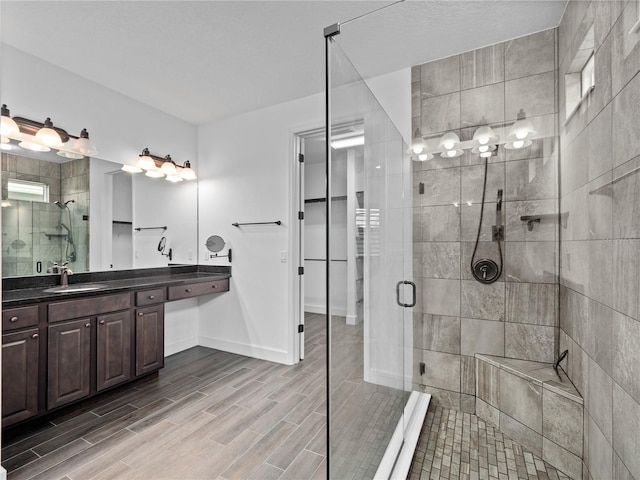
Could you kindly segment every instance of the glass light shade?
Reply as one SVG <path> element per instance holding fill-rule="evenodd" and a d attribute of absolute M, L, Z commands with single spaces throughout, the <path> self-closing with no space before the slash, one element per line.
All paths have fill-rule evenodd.
<path fill-rule="evenodd" d="M 0 150 L 5 151 L 9 151 L 13 149 L 12 145 L 9 143 L 0 143 Z"/>
<path fill-rule="evenodd" d="M 480 157 L 483 158 L 487 158 L 492 156 L 492 152 L 491 151 L 488 151 L 480 153 Z"/>
<path fill-rule="evenodd" d="M 42 145 L 41 144 L 28 141 L 23 141 L 19 143 L 20 147 L 25 149 L 28 150 L 38 152 L 48 152 L 51 150 L 48 146 Z"/>
<path fill-rule="evenodd" d="M 423 154 L 418 155 L 418 160 L 421 161 L 426 161 L 428 158 L 428 154 L 427 154 L 421 153 Z"/>
<path fill-rule="evenodd" d="M 189 162 L 185 163 L 185 167 L 181 168 L 179 173 L 182 178 L 186 180 L 193 180 L 197 178 L 197 177 L 194 170 L 189 166 L 188 167 L 188 163 Z"/>
<path fill-rule="evenodd" d="M 531 145 L 532 145 L 532 141 L 528 139 L 523 139 L 525 140 L 516 140 L 508 142 L 504 144 L 504 148 L 512 150 L 515 149 L 519 149 L 527 147 Z"/>
<path fill-rule="evenodd" d="M 4 136 L 0 136 L 0 143 L 5 144 L 10 143 L 10 139 L 8 137 Z"/>
<path fill-rule="evenodd" d="M 473 136 L 473 140 L 481 145 L 486 145 L 492 142 L 497 141 L 497 137 L 491 127 L 486 125 L 477 129 Z"/>
<path fill-rule="evenodd" d="M 125 164 L 125 165 L 122 166 L 121 169 L 122 170 L 129 173 L 139 173 L 143 171 L 142 168 L 137 167 L 137 166 Z"/>
<path fill-rule="evenodd" d="M 71 148 L 73 151 L 81 153 L 84 156 L 95 156 L 98 152 L 95 146 L 91 140 L 87 137 L 81 137 L 74 140 Z"/>
<path fill-rule="evenodd" d="M 448 150 L 444 152 L 441 153 L 441 157 L 444 158 L 455 158 L 460 156 L 463 155 L 464 151 L 460 149 L 456 149 L 458 150 Z"/>
<path fill-rule="evenodd" d="M 58 150 L 57 155 L 63 157 L 73 159 L 80 159 L 84 158 L 84 155 L 70 151 L 62 150 Z"/>
<path fill-rule="evenodd" d="M 16 136 L 20 136 L 20 131 L 18 126 L 16 122 L 11 118 L 7 115 L 2 115 L 0 122 L 0 135 L 9 137 Z"/>
<path fill-rule="evenodd" d="M 161 166 L 160 168 L 161 172 L 168 176 L 177 176 L 178 174 L 176 167 L 174 163 L 170 161 L 165 161 Z"/>
<path fill-rule="evenodd" d="M 144 174 L 147 176 L 153 178 L 161 178 L 165 176 L 159 169 L 155 169 L 153 170 L 149 170 Z"/>
<path fill-rule="evenodd" d="M 167 175 L 166 179 L 167 181 L 175 183 L 175 182 L 179 182 L 183 181 L 183 178 L 181 176 L 177 175 Z"/>
<path fill-rule="evenodd" d="M 439 147 L 446 150 L 453 150 L 460 142 L 458 135 L 452 132 L 449 132 L 443 135 L 439 143 Z"/>
<path fill-rule="evenodd" d="M 5 199 L 4 199 L 0 201 L 0 206 L 3 208 L 7 207 L 11 207 L 12 205 L 10 201 Z"/>
<path fill-rule="evenodd" d="M 531 122 L 528 119 L 519 120 L 512 125 L 509 131 L 508 138 L 510 140 L 523 140 L 531 136 L 536 133 Z"/>
<path fill-rule="evenodd" d="M 56 130 L 52 129 L 53 125 L 50 119 L 48 117 L 45 121 L 44 126 L 37 131 L 35 137 L 38 142 L 48 147 L 56 148 L 60 148 L 64 145 L 60 136 Z"/>
<path fill-rule="evenodd" d="M 472 148 L 471 152 L 473 153 L 480 154 L 488 153 L 490 154 L 497 149 L 496 145 L 490 144 L 492 145 L 483 145 L 477 146 Z"/>
<path fill-rule="evenodd" d="M 157 168 L 154 159 L 150 157 L 145 155 L 146 156 L 140 156 L 137 163 L 139 168 L 146 170 L 154 170 Z"/>
<path fill-rule="evenodd" d="M 421 137 L 416 137 L 418 138 L 414 138 L 412 143 L 411 150 L 410 154 L 411 153 L 418 155 L 422 153 L 426 147 L 426 143 L 424 141 Z"/>

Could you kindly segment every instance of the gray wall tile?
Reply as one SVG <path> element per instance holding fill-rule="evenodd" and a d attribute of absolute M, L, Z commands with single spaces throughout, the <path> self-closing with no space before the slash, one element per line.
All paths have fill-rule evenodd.
<path fill-rule="evenodd" d="M 551 29 L 539 33 L 522 37 L 506 42 L 505 47 L 505 78 L 508 80 L 553 71 L 555 67 L 555 29 Z"/>
<path fill-rule="evenodd" d="M 504 249 L 505 267 L 505 272 L 507 281 L 538 283 L 557 283 L 558 279 L 557 262 L 557 247 L 555 242 L 509 242 Z"/>
<path fill-rule="evenodd" d="M 582 472 L 582 463 L 581 456 L 578 456 L 563 448 L 545 437 L 543 437 L 543 448 L 542 459 L 564 473 L 575 479 L 581 478 Z"/>
<path fill-rule="evenodd" d="M 460 316 L 460 282 L 456 280 L 423 279 L 423 312 L 440 315 L 456 316 Z"/>
<path fill-rule="evenodd" d="M 558 294 L 558 286 L 553 284 L 523 283 L 507 282 L 506 287 L 506 321 L 514 323 L 522 323 L 552 326 L 556 326 L 557 322 L 556 318 L 558 302 L 557 298 Z"/>
<path fill-rule="evenodd" d="M 432 97 L 459 91 L 461 83 L 460 72 L 460 56 L 458 55 L 434 61 L 422 65 L 420 74 L 421 80 L 421 92 L 423 98 Z"/>
<path fill-rule="evenodd" d="M 639 403 L 640 401 L 640 322 L 614 311 L 612 318 L 613 324 L 613 355 L 613 377 L 617 383 L 629 393 Z"/>
<path fill-rule="evenodd" d="M 491 321 L 465 318 L 461 318 L 461 354 L 472 356 L 477 353 L 501 356 L 504 356 L 504 322 Z"/>
<path fill-rule="evenodd" d="M 582 459 L 583 421 L 583 406 L 578 403 L 561 396 L 544 388 L 543 397 L 543 428 L 542 433 L 544 438 L 551 440 L 557 444 Z"/>
<path fill-rule="evenodd" d="M 451 391 L 460 392 L 460 356 L 452 354 L 423 350 L 423 360 L 426 365 L 426 370 L 425 374 L 422 378 L 422 383 L 426 385 Z"/>
<path fill-rule="evenodd" d="M 505 297 L 505 282 L 496 282 L 492 284 L 482 284 L 474 280 L 473 281 L 461 281 L 461 315 L 470 318 L 490 320 L 503 321 L 505 317 L 504 297 Z"/>
<path fill-rule="evenodd" d="M 498 409 L 486 403 L 479 398 L 476 398 L 476 415 L 483 420 L 488 423 L 498 428 L 500 420 L 500 413 Z"/>
<path fill-rule="evenodd" d="M 423 136 L 428 134 L 458 130 L 460 127 L 460 93 L 453 93 L 435 97 L 425 98 L 422 101 L 422 122 L 421 131 Z"/>
<path fill-rule="evenodd" d="M 460 244 L 457 242 L 426 242 L 422 244 L 421 263 L 422 277 L 429 278 L 456 279 L 460 277 Z"/>
<path fill-rule="evenodd" d="M 589 413 L 602 432 L 609 443 L 612 443 L 612 413 L 613 391 L 613 383 L 610 376 L 593 360 L 589 360 L 589 373 L 588 395 L 586 402 Z"/>
<path fill-rule="evenodd" d="M 424 207 L 421 210 L 421 224 L 416 227 L 422 231 L 422 240 L 426 242 L 429 241 L 454 241 L 456 242 L 460 240 L 460 208 L 453 205 L 446 205 L 442 206 Z"/>
<path fill-rule="evenodd" d="M 501 369 L 500 376 L 499 399 L 500 397 L 499 407 L 500 411 L 505 413 L 537 433 L 542 435 L 542 386 L 525 380 Z"/>
<path fill-rule="evenodd" d="M 614 382 L 613 399 L 613 447 L 635 479 L 640 478 L 640 434 L 640 405 Z"/>
<path fill-rule="evenodd" d="M 499 406 L 499 392 L 500 368 L 479 359 L 475 359 L 476 369 L 476 393 L 477 397 L 493 407 L 498 408 Z"/>
<path fill-rule="evenodd" d="M 589 438 L 588 443 L 589 447 L 588 462 L 588 467 L 593 478 L 600 478 L 604 479 L 613 477 L 613 451 L 611 446 L 596 424 L 589 417 Z"/>
<path fill-rule="evenodd" d="M 500 423 L 499 427 L 501 432 L 512 439 L 519 443 L 534 454 L 538 456 L 542 457 L 542 446 L 543 442 L 542 435 L 529 428 L 502 412 L 500 412 Z"/>
<path fill-rule="evenodd" d="M 508 357 L 541 362 L 554 362 L 555 327 L 551 327 L 532 325 L 505 323 L 505 355 Z"/>
<path fill-rule="evenodd" d="M 498 44 L 464 53 L 461 56 L 461 67 L 462 89 L 470 89 L 504 81 L 504 43 Z"/>
<path fill-rule="evenodd" d="M 504 121 L 504 83 L 497 83 L 486 86 L 462 91 L 461 96 L 461 127 L 479 126 L 488 124 L 501 123 Z"/>
<path fill-rule="evenodd" d="M 423 319 L 423 330 L 420 348 L 441 352 L 459 354 L 460 352 L 460 319 L 457 317 L 451 317 L 438 315 L 424 314 Z"/>
<path fill-rule="evenodd" d="M 527 117 L 551 114 L 555 112 L 555 72 L 548 72 L 505 82 L 505 121 L 516 120 L 521 109 L 524 110 Z"/>
<path fill-rule="evenodd" d="M 640 123 L 640 76 L 636 76 L 621 92 L 613 101 L 613 110 L 612 114 L 613 122 L 612 130 L 613 156 L 614 166 L 618 166 L 639 155 L 640 155 L 640 137 L 634 127 Z"/>

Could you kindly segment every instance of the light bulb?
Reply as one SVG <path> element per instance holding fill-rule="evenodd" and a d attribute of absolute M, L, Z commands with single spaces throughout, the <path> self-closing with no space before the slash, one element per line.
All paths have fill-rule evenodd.
<path fill-rule="evenodd" d="M 483 145 L 479 147 L 478 148 L 479 152 L 481 153 L 488 152 L 489 150 L 489 146 L 487 145 Z"/>
<path fill-rule="evenodd" d="M 443 145 L 446 150 L 452 150 L 454 148 L 455 144 L 454 142 L 450 141 L 447 142 L 443 144 Z"/>
<path fill-rule="evenodd" d="M 516 149 L 522 148 L 524 145 L 524 140 L 517 140 L 513 142 L 513 147 Z"/>
<path fill-rule="evenodd" d="M 447 150 L 447 155 L 450 157 L 455 157 L 457 153 L 456 150 L 449 150 L 448 152 Z"/>
<path fill-rule="evenodd" d="M 425 148 L 421 145 L 417 144 L 418 145 L 414 145 L 412 149 L 414 154 L 418 155 L 422 153 L 424 149 Z"/>
<path fill-rule="evenodd" d="M 455 148 L 460 142 L 458 135 L 452 132 L 447 132 L 449 133 L 444 134 L 439 142 L 439 146 L 445 150 L 451 150 Z"/>
<path fill-rule="evenodd" d="M 483 158 L 487 158 L 492 156 L 492 152 L 488 151 L 480 154 L 480 157 Z"/>
<path fill-rule="evenodd" d="M 482 137 L 477 141 L 481 144 L 479 145 L 485 145 L 489 143 L 489 138 L 487 137 Z"/>
<path fill-rule="evenodd" d="M 428 155 L 426 154 L 421 154 L 417 156 L 420 161 L 426 161 L 428 159 Z"/>
<path fill-rule="evenodd" d="M 159 169 L 155 169 L 157 170 L 149 170 L 144 174 L 147 176 L 153 178 L 161 178 L 165 176 Z"/>
<path fill-rule="evenodd" d="M 517 139 L 522 140 L 526 138 L 528 134 L 528 132 L 524 130 L 520 130 L 516 132 L 515 135 Z"/>

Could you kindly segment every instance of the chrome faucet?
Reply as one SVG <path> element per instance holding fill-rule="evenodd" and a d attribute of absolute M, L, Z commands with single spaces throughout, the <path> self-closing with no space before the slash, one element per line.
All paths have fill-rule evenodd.
<path fill-rule="evenodd" d="M 68 285 L 68 276 L 73 274 L 72 270 L 68 267 L 68 262 L 66 262 L 61 266 L 59 266 L 59 272 L 61 276 L 61 286 L 63 287 L 67 287 Z"/>

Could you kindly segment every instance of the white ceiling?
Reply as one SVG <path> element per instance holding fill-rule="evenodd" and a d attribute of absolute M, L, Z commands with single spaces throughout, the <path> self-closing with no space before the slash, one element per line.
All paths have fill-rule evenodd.
<path fill-rule="evenodd" d="M 389 1 L 3 1 L 1 5 L 2 41 L 17 48 L 193 124 L 201 124 L 324 91 L 324 47 L 323 28 L 387 5 Z M 565 9 L 566 0 L 436 0 L 414 1 L 409 0 L 343 26 L 338 40 L 362 75 L 366 77 L 390 72 L 435 59 L 557 26 Z"/>

